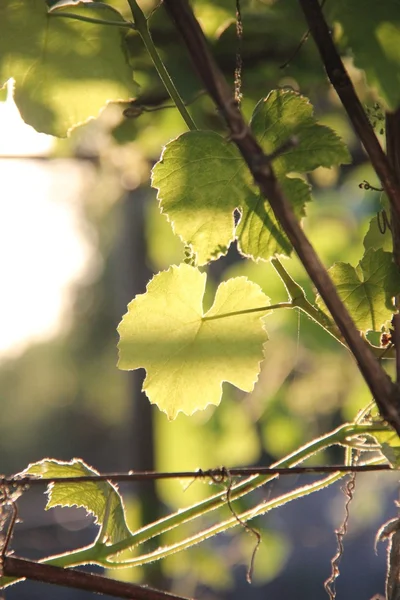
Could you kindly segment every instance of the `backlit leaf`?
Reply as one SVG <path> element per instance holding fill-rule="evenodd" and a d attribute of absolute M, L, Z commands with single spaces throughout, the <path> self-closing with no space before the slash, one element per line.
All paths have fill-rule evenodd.
<path fill-rule="evenodd" d="M 257 285 L 242 277 L 231 279 L 218 287 L 213 305 L 207 313 L 203 313 L 203 299 L 207 276 L 196 268 L 182 263 L 158 274 L 148 284 L 146 294 L 138 295 L 131 303 L 118 328 L 120 336 L 119 349 L 119 368 L 128 370 L 145 367 L 147 374 L 143 387 L 151 403 L 155 404 L 173 420 L 180 411 L 188 415 L 211 404 L 218 405 L 222 394 L 222 383 L 226 381 L 245 391 L 253 390 L 263 356 L 262 344 L 267 340 L 261 317 L 267 315 L 269 300 Z M 222 316 L 227 313 L 263 307 L 263 311 L 206 320 L 202 317 Z"/>
<path fill-rule="evenodd" d="M 106 481 L 98 482 L 77 482 L 72 483 L 62 482 L 49 484 L 47 491 L 48 497 L 46 509 L 58 506 L 67 507 L 84 507 L 86 511 L 94 516 L 96 524 L 102 526 L 106 515 L 107 519 L 104 533 L 104 540 L 112 544 L 129 537 L 131 533 L 126 523 L 123 501 L 116 486 Z M 87 465 L 81 459 L 74 459 L 69 462 L 64 462 L 53 459 L 45 459 L 36 463 L 31 464 L 19 475 L 34 475 L 41 478 L 76 477 L 100 475 L 97 471 Z"/>
<path fill-rule="evenodd" d="M 153 169 L 153 186 L 157 188 L 161 211 L 165 213 L 174 230 L 186 244 L 191 246 L 197 257 L 197 264 L 202 265 L 226 253 L 233 240 L 238 238 L 240 251 L 250 258 L 267 260 L 275 254 L 290 255 L 291 245 L 273 215 L 268 202 L 262 199 L 237 148 L 216 133 L 196 131 L 184 134 L 166 146 L 159 162 Z M 290 90 L 275 90 L 257 105 L 250 125 L 266 152 L 270 154 L 278 150 L 291 138 L 295 138 L 296 145 L 285 150 L 273 163 L 275 171 L 299 219 L 305 215 L 305 204 L 310 198 L 309 187 L 302 179 L 286 176 L 293 172 L 306 172 L 321 166 L 327 167 L 349 161 L 350 157 L 342 141 L 332 130 L 316 123 L 312 113 L 312 107 L 307 99 Z M 234 209 L 240 210 L 241 220 L 235 229 Z"/>
<path fill-rule="evenodd" d="M 80 2 L 54 9 L 50 14 L 44 0 L 9 0 L 0 4 L 0 85 L 12 77 L 16 80 L 15 100 L 24 120 L 39 131 L 65 137 L 70 129 L 98 115 L 100 111 L 109 101 L 128 100 L 137 90 L 124 48 L 125 30 L 118 27 L 92 23 L 56 16 L 65 13 L 69 13 L 103 20 L 122 21 L 121 15 L 112 7 L 100 2 Z"/>
<path fill-rule="evenodd" d="M 392 298 L 400 292 L 400 276 L 394 264 L 391 253 L 385 252 L 381 249 L 375 250 L 371 248 L 366 253 L 356 268 L 347 263 L 340 262 L 335 264 L 329 269 L 329 273 L 337 289 L 340 296 L 350 313 L 357 327 L 363 331 L 373 330 L 378 331 L 385 322 L 391 319 L 394 310 Z M 316 301 L 320 306 L 324 306 L 319 296 Z"/>

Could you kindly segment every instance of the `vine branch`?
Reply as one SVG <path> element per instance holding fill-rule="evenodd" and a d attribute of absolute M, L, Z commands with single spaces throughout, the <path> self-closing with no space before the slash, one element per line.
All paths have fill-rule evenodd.
<path fill-rule="evenodd" d="M 67 568 L 63 568 L 30 561 L 12 556 L 5 556 L 3 564 L 4 575 L 11 577 L 26 578 L 31 580 L 54 584 L 62 586 L 89 591 L 121 598 L 127 598 L 133 600 L 186 600 L 185 598 L 172 594 L 133 584 L 110 579 L 103 576 L 88 573 Z"/>
<path fill-rule="evenodd" d="M 232 139 L 236 144 L 247 164 L 262 194 L 269 202 L 277 219 L 280 223 L 314 284 L 332 315 L 346 342 L 357 361 L 359 368 L 375 399 L 382 415 L 400 435 L 400 405 L 398 388 L 390 379 L 365 343 L 340 298 L 327 272 L 302 229 L 293 212 L 291 205 L 286 198 L 276 178 L 270 162 L 245 122 L 232 93 L 223 75 L 218 68 L 210 52 L 204 35 L 189 5 L 187 0 L 164 0 L 164 6 L 182 37 L 194 64 L 207 90 L 223 116 L 230 130 Z M 388 184 L 393 180 L 383 152 L 379 164 L 384 166 L 385 183 L 393 198 L 397 198 L 396 187 Z"/>
<path fill-rule="evenodd" d="M 389 161 L 380 144 L 372 126 L 357 95 L 351 80 L 333 42 L 330 31 L 318 0 L 299 0 L 302 9 L 319 52 L 327 74 L 339 97 L 361 142 L 365 149 L 389 199 L 396 216 L 400 221 L 400 187 Z"/>

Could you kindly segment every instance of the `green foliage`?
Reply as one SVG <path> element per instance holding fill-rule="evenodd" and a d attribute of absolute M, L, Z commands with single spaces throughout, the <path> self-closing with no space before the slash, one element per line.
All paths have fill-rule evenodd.
<path fill-rule="evenodd" d="M 382 326 L 391 319 L 394 310 L 392 298 L 400 292 L 400 276 L 393 262 L 391 254 L 380 249 L 375 251 L 370 248 L 355 268 L 347 263 L 337 263 L 329 269 L 329 273 L 337 288 L 339 294 L 358 328 L 362 331 L 374 330 L 379 331 Z M 323 308 L 323 303 L 319 296 L 316 301 Z"/>
<path fill-rule="evenodd" d="M 268 299 L 257 285 L 243 278 L 232 279 L 220 285 L 216 293 L 213 306 L 204 315 L 202 306 L 207 276 L 196 268 L 182 263 L 156 275 L 148 284 L 146 294 L 139 295 L 129 304 L 127 313 L 118 327 L 120 336 L 119 349 L 119 368 L 124 369 L 146 368 L 147 374 L 143 387 L 150 401 L 154 403 L 172 419 L 181 411 L 188 415 L 211 404 L 219 404 L 222 392 L 222 382 L 226 381 L 246 391 L 252 390 L 258 374 L 260 363 L 263 357 L 262 344 L 267 338 L 260 316 L 268 314 Z M 226 315 L 241 310 L 247 314 Z M 256 308 L 261 310 L 250 314 L 246 313 Z"/>
<path fill-rule="evenodd" d="M 39 131 L 63 137 L 74 127 L 98 115 L 101 109 L 110 101 L 127 100 L 135 94 L 137 87 L 133 80 L 132 70 L 128 63 L 124 42 L 125 29 L 63 18 L 64 13 L 72 13 L 78 16 L 118 22 L 124 20 L 115 9 L 100 2 L 88 3 L 81 2 L 56 8 L 49 14 L 44 0 L 11 0 L 0 5 L 0 85 L 12 77 L 16 80 L 15 99 L 23 119 Z"/>
<path fill-rule="evenodd" d="M 392 111 L 400 105 L 400 55 L 399 51 L 400 39 L 400 21 L 398 0 L 385 0 L 385 2 L 377 2 L 373 0 L 336 0 L 327 4 L 326 9 L 327 16 L 340 24 L 340 30 L 343 44 L 351 49 L 356 66 L 364 70 L 369 84 L 377 89 L 380 96 Z"/>
<path fill-rule="evenodd" d="M 164 141 L 170 139 L 153 171 L 153 185 L 158 191 L 159 208 L 180 239 L 170 253 L 163 248 L 167 236 L 154 226 L 153 237 L 162 235 L 162 247 L 151 253 L 154 263 L 169 263 L 168 256 L 184 255 L 183 263 L 153 276 L 145 292 L 132 299 L 119 327 L 119 369 L 146 369 L 143 391 L 170 420 L 183 412 L 173 425 L 157 412 L 157 466 L 166 470 L 215 460 L 229 466 L 259 460 L 262 448 L 272 455 L 290 454 L 275 464 L 286 467 L 297 465 L 334 445 L 347 447 L 346 460 L 362 439 L 376 438 L 382 454 L 361 461 L 366 464 L 387 461 L 399 466 L 398 438 L 386 425 L 372 421 L 349 423 L 319 438 L 315 415 L 327 418 L 348 394 L 363 399 L 368 391 L 359 382 L 352 388 L 353 366 L 341 353 L 322 358 L 301 355 L 299 338 L 295 352 L 281 328 L 263 372 L 261 385 L 253 391 L 264 355 L 264 317 L 272 312 L 270 301 L 259 286 L 241 275 L 218 284 L 197 268 L 226 255 L 234 241 L 241 255 L 253 259 L 252 267 L 234 266 L 254 273 L 263 260 L 263 283 L 268 294 L 283 294 L 270 279 L 272 261 L 290 298 L 273 307 L 298 308 L 313 319 L 313 329 L 306 325 L 308 340 L 318 349 L 320 331 L 343 341 L 336 325 L 308 301 L 302 286 L 311 285 L 295 261 L 299 284 L 274 257 L 292 254 L 291 244 L 265 198 L 260 195 L 246 165 L 232 140 L 227 139 L 208 97 L 198 98 L 188 109 L 181 103 L 176 87 L 185 100 L 193 100 L 200 88 L 176 39 L 174 27 L 158 9 L 149 20 L 137 18 L 135 32 L 124 19 L 140 14 L 139 3 L 122 0 L 57 4 L 51 0 L 11 0 L 0 7 L 0 83 L 12 76 L 16 81 L 16 100 L 24 119 L 39 130 L 65 137 L 75 126 L 97 116 L 108 102 L 127 101 L 139 91 L 132 74 L 134 69 L 142 86 L 137 120 L 129 124 L 129 137 L 151 159 Z M 186 572 L 220 586 L 229 585 L 225 556 L 215 560 L 211 549 L 196 548 L 185 566 L 173 554 L 335 482 L 343 475 L 336 473 L 268 500 L 250 497 L 250 493 L 272 480 L 274 476 L 256 476 L 242 481 L 206 481 L 220 486 L 212 496 L 202 479 L 192 486 L 184 501 L 177 501 L 176 481 L 159 484 L 163 500 L 179 510 L 131 532 L 126 522 L 124 504 L 117 488 L 108 482 L 56 482 L 49 485 L 47 509 L 57 506 L 81 506 L 94 517 L 101 530 L 93 545 L 45 560 L 60 567 L 93 563 L 105 567 L 142 566 L 167 556 L 172 571 Z M 243 11 L 246 30 L 242 51 L 245 59 L 243 112 L 251 114 L 250 127 L 266 154 L 271 157 L 272 167 L 298 221 L 303 219 L 312 196 L 307 174 L 321 167 L 330 168 L 352 161 L 342 139 L 330 128 L 317 122 L 310 100 L 292 89 L 301 89 L 314 98 L 309 85 L 316 76 L 314 46 L 306 43 L 283 74 L 278 64 L 291 56 L 303 25 L 293 1 L 274 3 L 248 3 Z M 383 6 L 358 0 L 351 3 L 340 0 L 326 4 L 329 17 L 339 23 L 337 34 L 391 109 L 399 105 L 399 33 L 398 0 L 388 0 Z M 364 239 L 365 254 L 356 268 L 345 262 L 336 262 L 329 272 L 358 329 L 363 332 L 387 327 L 394 310 L 393 297 L 400 293 L 400 278 L 392 258 L 389 228 L 383 235 L 375 216 Z M 193 2 L 222 70 L 232 79 L 235 55 L 236 22 L 225 21 L 234 14 L 234 3 L 228 0 Z M 78 458 L 68 462 L 47 459 L 30 465 L 21 475 L 55 478 L 99 475 Z M 105 398 L 103 412 L 108 415 L 115 388 L 105 390 L 105 371 L 113 351 L 110 344 L 91 365 L 90 398 L 99 416 L 99 397 Z M 266 532 L 263 537 L 275 545 L 274 562 L 266 558 L 267 546 L 260 546 L 269 567 L 255 562 L 258 580 L 276 575 L 289 552 L 286 542 Z M 253 394 L 245 399 L 231 387 L 215 416 L 212 407 L 220 404 L 224 381 Z M 314 178 L 318 212 L 328 203 L 317 183 L 323 181 L 322 168 Z M 331 104 L 322 84 L 317 91 L 317 110 Z M 180 112 L 160 110 L 168 98 L 159 75 Z M 349 253 L 355 238 L 341 225 L 348 239 L 339 249 Z M 95 322 L 92 344 L 103 348 L 103 339 Z M 328 226 L 316 235 L 335 238 L 330 214 Z M 182 117 L 192 131 L 175 136 Z M 147 30 L 148 22 L 161 49 L 159 55 Z M 211 309 L 205 309 L 214 284 L 217 289 Z M 79 402 L 82 386 L 74 380 L 73 389 Z M 277 86 L 254 107 L 256 97 Z M 134 550 L 125 563 L 120 552 Z M 171 82 L 160 55 L 171 68 Z M 185 416 L 207 408 L 189 421 Z M 280 322 L 275 310 L 272 331 Z M 307 436 L 316 439 L 299 448 Z M 142 2 L 149 14 L 153 3 Z M 327 242 L 338 253 L 336 240 Z M 191 559 L 200 562 L 191 570 Z M 80 362 L 87 363 L 84 351 Z"/>
<path fill-rule="evenodd" d="M 157 188 L 161 211 L 166 214 L 174 230 L 186 244 L 190 245 L 197 256 L 198 265 L 202 265 L 225 254 L 233 240 L 237 237 L 239 249 L 243 255 L 251 257 L 255 260 L 267 260 L 275 254 L 290 254 L 291 246 L 281 227 L 277 222 L 267 201 L 262 198 L 250 179 L 247 167 L 235 146 L 213 132 L 190 132 L 169 143 L 165 148 L 160 161 L 153 169 L 152 185 Z M 310 102 L 302 96 L 290 90 L 275 90 L 257 105 L 251 120 L 251 128 L 268 155 L 278 151 L 289 142 L 289 148 L 283 150 L 273 162 L 278 178 L 299 219 L 305 215 L 305 204 L 310 198 L 308 185 L 301 179 L 286 176 L 293 172 L 308 172 L 320 166 L 328 167 L 349 161 L 350 157 L 344 144 L 332 130 L 316 123 Z M 233 211 L 240 208 L 241 218 L 235 232 Z M 290 145 L 291 137 L 294 143 Z"/>
<path fill-rule="evenodd" d="M 65 507 L 84 507 L 87 512 L 95 517 L 95 523 L 101 526 L 101 542 L 113 544 L 129 537 L 131 533 L 126 523 L 123 501 L 116 487 L 107 481 L 103 482 L 85 482 L 51 483 L 48 487 L 48 501 L 46 507 L 48 509 L 58 506 Z M 63 462 L 51 459 L 44 459 L 38 462 L 30 464 L 20 475 L 31 475 L 42 478 L 55 478 L 93 476 L 98 475 L 97 471 L 87 465 L 81 459 L 74 459 L 69 462 Z"/>

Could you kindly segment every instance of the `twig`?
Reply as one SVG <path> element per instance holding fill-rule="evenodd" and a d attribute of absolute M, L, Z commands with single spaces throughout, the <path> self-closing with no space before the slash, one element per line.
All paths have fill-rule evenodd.
<path fill-rule="evenodd" d="M 246 124 L 224 77 L 218 68 L 209 50 L 206 40 L 198 22 L 194 16 L 187 0 L 164 0 L 164 6 L 174 22 L 186 45 L 193 62 L 206 88 L 224 117 L 231 132 L 231 137 L 238 147 L 250 170 L 262 194 L 269 202 L 277 219 L 280 223 L 314 284 L 328 308 L 355 358 L 384 419 L 388 421 L 400 436 L 400 412 L 399 391 L 382 368 L 362 339 L 327 272 L 302 229 L 276 178 L 270 163 Z M 392 197 L 396 197 L 396 189 L 389 186 Z M 382 152 L 384 166 L 388 162 Z M 389 179 L 385 178 L 385 185 L 387 188 Z M 386 171 L 391 175 L 389 167 Z"/>
<path fill-rule="evenodd" d="M 379 178 L 387 194 L 396 216 L 400 221 L 400 187 L 389 161 L 382 148 L 371 124 L 355 91 L 354 87 L 334 44 L 327 24 L 324 17 L 318 0 L 299 0 L 302 9 L 315 42 L 317 46 L 327 74 L 339 97 L 347 113 L 358 136 L 364 147 Z"/>
<path fill-rule="evenodd" d="M 132 600 L 186 600 L 180 596 L 129 583 L 118 581 L 101 576 L 71 569 L 42 564 L 11 556 L 4 557 L 4 573 L 6 576 L 24 578 L 37 581 L 59 585 L 67 587 L 89 591 L 121 598 L 128 598 Z"/>
<path fill-rule="evenodd" d="M 226 471 L 225 466 L 215 469 L 191 471 L 165 472 L 141 471 L 130 471 L 126 473 L 107 473 L 94 476 L 75 476 L 51 478 L 38 478 L 33 476 L 1 478 L 0 485 L 12 485 L 17 484 L 33 486 L 54 483 L 77 483 L 109 481 L 115 483 L 145 481 L 161 479 L 196 479 L 209 478 L 215 481 L 219 477 L 223 478 Z M 343 465 L 328 465 L 304 467 L 297 466 L 291 467 L 254 467 L 230 468 L 229 473 L 235 477 L 247 477 L 257 475 L 281 475 L 330 473 L 343 472 L 341 473 L 380 471 L 391 471 L 399 469 L 389 464 L 372 465 L 368 464 L 355 466 Z"/>

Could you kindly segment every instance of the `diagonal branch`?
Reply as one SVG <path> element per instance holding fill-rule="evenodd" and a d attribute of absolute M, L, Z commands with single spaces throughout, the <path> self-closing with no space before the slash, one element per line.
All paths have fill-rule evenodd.
<path fill-rule="evenodd" d="M 322 12 L 318 0 L 299 0 L 302 9 L 315 42 L 317 46 L 327 74 L 339 97 L 347 113 L 358 136 L 364 147 L 390 201 L 392 209 L 400 222 L 400 187 L 389 161 L 380 144 L 358 97 L 348 74 L 332 40 L 331 34 Z"/>
<path fill-rule="evenodd" d="M 121 598 L 127 598 L 133 600 L 186 600 L 185 598 L 150 588 L 129 583 L 118 581 L 101 576 L 71 569 L 42 564 L 11 556 L 6 556 L 3 560 L 3 570 L 5 576 L 26 578 L 32 580 L 59 585 L 67 587 L 89 591 Z"/>
<path fill-rule="evenodd" d="M 356 359 L 360 369 L 376 401 L 382 415 L 395 429 L 400 436 L 400 410 L 399 391 L 396 385 L 392 382 L 361 337 L 339 296 L 327 272 L 303 231 L 293 212 L 291 205 L 285 197 L 272 169 L 269 159 L 263 152 L 246 123 L 235 101 L 231 90 L 211 55 L 204 35 L 189 5 L 187 0 L 164 0 L 164 6 L 174 22 L 185 43 L 194 64 L 205 86 L 224 118 L 230 130 L 232 140 L 236 143 L 252 174 L 262 194 L 268 201 L 310 277 L 331 313 L 345 340 Z"/>

